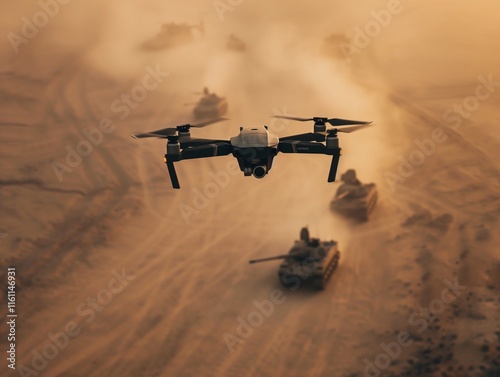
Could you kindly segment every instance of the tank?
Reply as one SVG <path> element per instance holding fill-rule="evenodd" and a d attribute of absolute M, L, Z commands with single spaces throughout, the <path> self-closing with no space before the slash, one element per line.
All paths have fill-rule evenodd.
<path fill-rule="evenodd" d="M 192 42 L 195 37 L 193 30 L 198 30 L 199 34 L 203 34 L 203 25 L 190 25 L 185 23 L 179 24 L 172 22 L 163 24 L 158 34 L 142 44 L 142 48 L 146 50 L 159 50 L 166 49 Z"/>
<path fill-rule="evenodd" d="M 208 88 L 204 88 L 203 95 L 195 107 L 193 111 L 194 115 L 197 119 L 216 118 L 221 116 L 226 113 L 227 109 L 227 102 L 225 98 L 217 96 L 215 93 L 209 93 Z"/>
<path fill-rule="evenodd" d="M 300 240 L 296 241 L 290 250 L 288 254 L 284 254 L 260 259 L 250 260 L 249 263 L 256 263 L 273 260 L 283 259 L 278 271 L 278 275 L 281 283 L 287 287 L 298 286 L 303 283 L 309 284 L 318 289 L 323 289 L 331 277 L 338 264 L 340 253 L 337 247 L 337 242 L 333 241 L 321 241 L 316 238 L 310 238 L 308 228 L 302 228 Z"/>
<path fill-rule="evenodd" d="M 350 169 L 340 177 L 343 183 L 338 189 L 334 198 L 331 202 L 331 209 L 336 212 L 348 217 L 356 219 L 359 221 L 367 221 L 370 215 L 373 211 L 376 205 L 378 197 L 378 194 L 375 183 L 363 184 L 356 178 L 356 174 L 354 170 Z"/>

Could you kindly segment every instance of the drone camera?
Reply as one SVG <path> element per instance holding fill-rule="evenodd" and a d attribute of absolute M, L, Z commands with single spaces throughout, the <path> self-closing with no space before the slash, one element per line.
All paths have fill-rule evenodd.
<path fill-rule="evenodd" d="M 264 178 L 267 173 L 267 167 L 264 165 L 258 165 L 253 169 L 252 173 L 255 178 L 260 179 Z"/>

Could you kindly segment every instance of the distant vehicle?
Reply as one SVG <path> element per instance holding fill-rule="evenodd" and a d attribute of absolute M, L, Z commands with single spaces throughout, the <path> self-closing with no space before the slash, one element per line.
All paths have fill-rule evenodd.
<path fill-rule="evenodd" d="M 375 183 L 363 184 L 357 179 L 355 170 L 350 169 L 341 176 L 341 180 L 344 182 L 338 189 L 334 198 L 331 202 L 331 209 L 336 212 L 348 217 L 354 218 L 360 221 L 367 221 L 370 215 L 374 209 L 378 198 L 378 193 Z"/>
<path fill-rule="evenodd" d="M 210 93 L 206 86 L 203 91 L 203 95 L 200 99 L 193 111 L 195 118 L 198 119 L 219 118 L 227 112 L 227 107 L 228 107 L 226 99 L 218 96 L 214 93 Z"/>
<path fill-rule="evenodd" d="M 192 30 L 197 30 L 201 36 L 204 32 L 204 28 L 202 22 L 198 25 L 190 25 L 186 23 L 178 24 L 172 22 L 170 23 L 164 23 L 161 28 L 161 29 L 157 35 L 142 44 L 142 48 L 148 50 L 159 50 L 166 49 L 192 42 L 195 38 L 195 34 Z"/>
<path fill-rule="evenodd" d="M 226 46 L 227 49 L 239 52 L 247 50 L 246 49 L 246 45 L 241 39 L 237 37 L 234 34 L 230 34 L 227 41 Z"/>
<path fill-rule="evenodd" d="M 300 236 L 300 240 L 295 242 L 288 254 L 254 260 L 250 260 L 249 263 L 257 263 L 271 260 L 284 259 L 279 268 L 278 275 L 283 285 L 289 287 L 299 286 L 302 281 L 310 283 L 317 289 L 323 289 L 337 266 L 340 256 L 336 241 L 321 241 L 316 238 L 310 238 L 308 228 L 304 227 L 301 231 Z"/>
<path fill-rule="evenodd" d="M 300 121 L 314 121 L 313 132 L 293 135 L 279 138 L 268 130 L 267 126 L 256 128 L 245 128 L 241 127 L 238 135 L 227 140 L 191 138 L 190 128 L 201 128 L 226 119 L 218 118 L 193 124 L 185 124 L 144 133 L 137 133 L 130 136 L 139 139 L 153 137 L 167 139 L 166 152 L 164 159 L 168 169 L 173 189 L 179 189 L 180 185 L 173 162 L 189 159 L 207 158 L 232 154 L 237 159 L 240 170 L 247 176 L 253 176 L 258 179 L 264 178 L 271 170 L 274 158 L 278 153 L 317 154 L 332 156 L 327 182 L 334 182 L 341 153 L 337 132 L 350 133 L 369 126 L 372 122 L 366 122 L 336 118 L 329 119 L 325 117 L 301 118 L 278 115 L 274 117 Z M 334 128 L 326 128 L 328 123 Z"/>

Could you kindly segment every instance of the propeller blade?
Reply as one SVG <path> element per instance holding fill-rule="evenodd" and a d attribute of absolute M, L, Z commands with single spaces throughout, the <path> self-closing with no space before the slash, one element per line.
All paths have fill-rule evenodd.
<path fill-rule="evenodd" d="M 365 124 L 353 125 L 354 126 L 345 127 L 337 129 L 337 133 L 338 132 L 350 133 L 358 130 L 363 128 L 370 127 L 372 126 L 372 122 L 366 122 Z"/>
<path fill-rule="evenodd" d="M 275 115 L 274 118 L 286 119 L 300 121 L 312 121 L 315 119 L 313 118 L 305 118 L 295 117 L 280 115 Z"/>
<path fill-rule="evenodd" d="M 167 128 L 165 129 L 159 130 L 145 133 L 141 133 L 133 134 L 131 136 L 136 139 L 146 138 L 151 137 L 162 138 L 166 138 L 169 136 L 174 136 L 176 133 L 176 128 Z"/>
<path fill-rule="evenodd" d="M 352 120 L 351 120 L 336 118 L 326 120 L 333 126 L 353 125 L 362 124 L 368 124 L 372 122 Z"/>
<path fill-rule="evenodd" d="M 172 128 L 172 127 L 162 129 L 144 133 L 131 134 L 132 137 L 138 139 L 151 137 L 162 138 L 167 138 L 170 136 L 175 136 L 179 128 L 179 127 L 196 128 L 201 128 L 217 122 L 228 120 L 228 118 L 218 118 L 209 120 L 195 124 L 191 125 L 191 124 L 182 125 L 177 127 Z"/>
<path fill-rule="evenodd" d="M 202 122 L 195 124 L 189 125 L 190 127 L 195 128 L 201 128 L 209 125 L 215 123 L 228 120 L 228 118 L 217 118 L 213 119 Z"/>
<path fill-rule="evenodd" d="M 227 140 L 207 139 L 198 138 L 184 137 L 186 138 L 180 137 L 179 139 L 180 145 L 182 149 L 195 146 L 211 144 L 218 143 L 225 143 L 229 142 Z"/>
<path fill-rule="evenodd" d="M 368 124 L 372 122 L 370 122 L 352 120 L 337 118 L 332 118 L 330 119 L 317 117 L 309 118 L 304 118 L 289 116 L 279 115 L 275 115 L 274 118 L 286 119 L 298 121 L 303 121 L 328 122 L 330 125 L 335 126 L 353 125 L 362 124 Z"/>
<path fill-rule="evenodd" d="M 326 137 L 326 133 L 320 132 L 322 133 L 309 133 L 289 136 L 280 138 L 279 140 L 282 141 L 290 140 L 295 141 L 307 141 L 324 142 Z"/>

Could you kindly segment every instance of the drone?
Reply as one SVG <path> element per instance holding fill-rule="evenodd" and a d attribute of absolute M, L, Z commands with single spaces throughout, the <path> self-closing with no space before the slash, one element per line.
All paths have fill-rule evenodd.
<path fill-rule="evenodd" d="M 313 132 L 288 136 L 280 138 L 270 132 L 267 126 L 256 128 L 245 128 L 241 127 L 238 135 L 227 140 L 191 138 L 190 128 L 200 128 L 229 119 L 223 118 L 218 118 L 195 124 L 186 124 L 144 133 L 133 134 L 132 137 L 138 139 L 153 137 L 167 139 L 166 152 L 164 159 L 168 169 L 173 189 L 180 189 L 180 184 L 175 170 L 174 163 L 182 160 L 223 156 L 231 154 L 237 159 L 240 170 L 247 176 L 253 176 L 258 179 L 264 178 L 271 169 L 274 157 L 279 153 L 318 154 L 331 155 L 332 159 L 328 176 L 328 182 L 334 182 L 341 153 L 337 132 L 349 133 L 368 126 L 373 122 L 321 117 L 303 118 L 278 115 L 274 118 L 279 118 L 304 122 L 314 121 Z M 327 123 L 333 127 L 327 129 Z"/>

